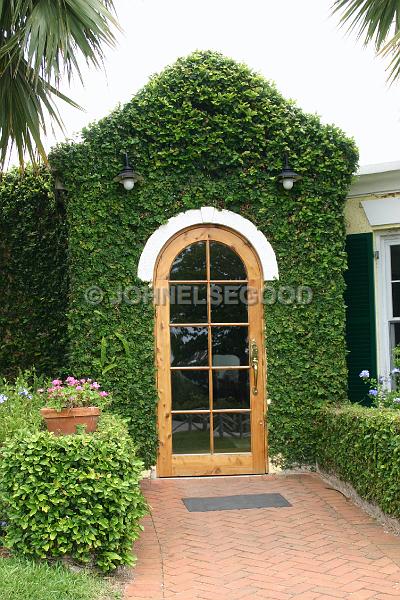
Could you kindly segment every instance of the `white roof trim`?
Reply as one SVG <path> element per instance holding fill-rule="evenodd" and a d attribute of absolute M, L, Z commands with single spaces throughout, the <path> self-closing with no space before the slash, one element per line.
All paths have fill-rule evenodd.
<path fill-rule="evenodd" d="M 391 171 L 395 171 L 400 170 L 400 161 L 389 162 L 376 164 L 365 165 L 360 167 L 357 173 L 358 176 L 369 175 Z"/>
<path fill-rule="evenodd" d="M 400 192 L 400 161 L 384 163 L 368 165 L 361 167 L 355 177 L 350 187 L 348 194 L 348 198 L 367 196 L 383 196 L 389 194 Z"/>
<path fill-rule="evenodd" d="M 156 230 L 147 241 L 140 258 L 138 268 L 138 277 L 143 281 L 153 282 L 154 270 L 158 256 L 165 244 L 178 232 L 191 226 L 209 224 L 221 225 L 239 233 L 248 241 L 257 253 L 262 267 L 264 281 L 278 279 L 279 275 L 276 258 L 273 248 L 264 235 L 252 222 L 237 214 L 227 210 L 219 210 L 213 207 L 203 207 L 200 209 L 187 211 L 169 219 L 167 223 Z"/>

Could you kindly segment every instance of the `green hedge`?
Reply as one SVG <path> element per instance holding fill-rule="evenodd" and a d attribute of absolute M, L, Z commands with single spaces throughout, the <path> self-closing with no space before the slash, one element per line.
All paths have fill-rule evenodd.
<path fill-rule="evenodd" d="M 0 500 L 5 504 L 7 525 L 5 544 L 18 554 L 41 559 L 69 556 L 83 563 L 93 563 L 102 570 L 107 571 L 123 564 L 133 564 L 132 545 L 140 531 L 139 519 L 145 514 L 145 502 L 139 486 L 143 463 L 135 457 L 135 448 L 124 424 L 117 417 L 104 416 L 99 431 L 93 434 L 81 434 L 57 437 L 47 432 L 28 434 L 24 432 L 10 440 L 0 449 Z"/>
<path fill-rule="evenodd" d="M 82 142 L 61 144 L 52 152 L 51 163 L 67 186 L 68 260 L 68 372 L 77 377 L 96 377 L 113 395 L 114 409 L 127 418 L 140 455 L 148 466 L 155 463 L 157 446 L 156 415 L 157 396 L 154 367 L 154 311 L 151 302 L 135 304 L 118 300 L 121 291 L 137 285 L 149 290 L 136 276 L 139 257 L 149 236 L 162 224 L 180 212 L 206 206 L 233 211 L 252 221 L 270 241 L 278 258 L 281 286 L 311 286 L 315 296 L 310 305 L 266 305 L 266 342 L 268 358 L 268 396 L 273 400 L 269 412 L 270 454 L 286 464 L 315 462 L 316 447 L 315 424 L 321 406 L 335 398 L 338 402 L 347 398 L 344 327 L 343 276 L 346 264 L 343 210 L 346 194 L 357 163 L 357 151 L 352 140 L 336 127 L 322 124 L 317 116 L 304 114 L 294 103 L 283 98 L 274 85 L 248 68 L 214 52 L 194 52 L 156 76 L 124 106 L 82 131 Z M 41 365 L 51 368 L 62 362 L 60 339 L 64 330 L 61 310 L 65 297 L 65 284 L 60 275 L 60 293 L 46 272 L 47 291 L 27 311 L 24 293 L 19 306 L 18 285 L 12 288 L 8 305 L 16 304 L 15 337 L 6 337 L 13 364 L 34 359 L 34 347 Z M 129 194 L 113 179 L 121 169 L 124 150 L 143 179 Z M 287 193 L 277 180 L 286 151 L 292 167 L 304 177 Z M 14 248 L 14 270 L 23 281 L 26 259 Z M 103 297 L 95 306 L 88 301 L 87 291 L 94 286 L 101 289 Z M 25 231 L 28 239 L 34 230 L 28 220 L 18 221 L 20 245 Z M 44 276 L 35 262 L 28 245 L 29 265 L 35 282 Z M 41 346 L 29 332 L 51 332 L 47 346 Z M 26 189 L 15 192 L 22 211 Z M 55 360 L 50 360 L 49 348 L 55 348 Z M 46 264 L 55 264 L 50 251 Z M 53 294 L 56 299 L 53 308 L 48 303 Z"/>
<path fill-rule="evenodd" d="M 354 405 L 323 408 L 319 423 L 320 438 L 318 452 L 318 464 L 321 469 L 351 484 L 362 498 L 378 505 L 386 514 L 400 518 L 400 416 L 398 412 L 387 409 L 381 410 Z"/>
<path fill-rule="evenodd" d="M 322 125 L 317 116 L 304 114 L 293 102 L 285 100 L 272 84 L 245 66 L 214 52 L 194 52 L 155 77 L 129 103 L 82 131 L 82 143 L 62 144 L 51 155 L 52 166 L 64 177 L 68 193 L 70 303 L 68 312 L 71 370 L 77 377 L 92 372 L 113 394 L 115 409 L 128 418 L 141 455 L 148 466 L 156 460 L 156 393 L 154 369 L 154 313 L 152 304 L 118 302 L 118 293 L 131 285 L 148 287 L 136 279 L 138 260 L 148 237 L 162 224 L 180 212 L 208 205 L 237 212 L 257 225 L 271 243 L 277 255 L 281 285 L 312 286 L 315 300 L 309 305 L 274 305 L 266 307 L 266 338 L 268 358 L 268 393 L 272 400 L 269 413 L 270 453 L 287 464 L 315 462 L 315 422 L 320 406 L 334 398 L 339 400 L 347 398 L 344 330 L 343 275 L 346 265 L 343 205 L 358 160 L 355 145 L 336 127 Z M 113 179 L 121 169 L 124 150 L 144 180 L 128 194 Z M 278 180 L 285 151 L 289 152 L 291 166 L 304 176 L 288 194 Z M 117 360 L 119 366 L 102 377 L 99 361 L 102 338 L 107 341 L 107 358 Z M 95 307 L 87 302 L 86 290 L 97 285 L 105 296 Z M 121 343 L 121 333 L 130 345 L 127 353 Z"/>
<path fill-rule="evenodd" d="M 29 371 L 22 372 L 13 380 L 0 380 L 0 447 L 7 439 L 17 435 L 22 430 L 33 432 L 40 430 L 43 426 L 43 420 L 40 413 L 40 409 L 44 404 L 43 396 L 36 391 L 44 386 L 45 382 L 43 378 L 38 378 L 35 372 Z"/>
<path fill-rule="evenodd" d="M 23 175 L 16 168 L 0 177 L 0 376 L 15 376 L 19 369 L 26 369 L 35 366 L 38 372 L 50 374 L 57 372 L 65 362 L 66 341 L 67 279 L 67 229 L 64 207 L 55 199 L 53 178 L 45 167 L 35 170 L 28 167 Z"/>

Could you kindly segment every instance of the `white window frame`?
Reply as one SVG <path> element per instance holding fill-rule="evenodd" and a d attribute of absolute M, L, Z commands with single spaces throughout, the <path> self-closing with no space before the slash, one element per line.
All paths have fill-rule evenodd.
<path fill-rule="evenodd" d="M 386 376 L 390 372 L 392 363 L 390 335 L 390 322 L 400 322 L 400 317 L 393 318 L 391 278 L 390 247 L 393 245 L 400 245 L 400 230 L 396 229 L 380 233 L 375 233 L 375 248 L 379 253 L 379 259 L 377 263 L 376 291 L 375 295 L 378 301 L 376 311 L 376 332 L 378 352 L 378 375 Z"/>

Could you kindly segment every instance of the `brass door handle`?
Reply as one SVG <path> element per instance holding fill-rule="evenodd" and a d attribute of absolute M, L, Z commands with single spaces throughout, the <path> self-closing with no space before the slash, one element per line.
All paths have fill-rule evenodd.
<path fill-rule="evenodd" d="M 259 354 L 257 344 L 254 338 L 250 344 L 250 362 L 253 369 L 254 379 L 254 384 L 252 390 L 253 394 L 256 395 L 258 394 L 258 381 L 259 359 Z"/>

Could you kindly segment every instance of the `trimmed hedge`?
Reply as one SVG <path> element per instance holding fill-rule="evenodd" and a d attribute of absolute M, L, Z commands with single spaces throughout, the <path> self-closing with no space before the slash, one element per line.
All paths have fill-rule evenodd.
<path fill-rule="evenodd" d="M 5 506 L 7 523 L 5 544 L 18 554 L 41 559 L 68 556 L 82 563 L 93 563 L 103 571 L 108 571 L 122 564 L 133 564 L 132 545 L 141 530 L 139 520 L 146 513 L 145 502 L 139 486 L 143 464 L 135 456 L 135 448 L 124 424 L 117 417 L 103 416 L 99 430 L 93 434 L 80 434 L 57 437 L 47 431 L 28 434 L 24 432 L 8 441 L 0 449 L 0 500 Z"/>
<path fill-rule="evenodd" d="M 0 186 L 0 196 L 9 208 L 8 226 L 16 230 L 8 269 L 14 279 L 0 313 L 5 323 L 13 315 L 6 338 L 6 351 L 0 355 L 0 371 L 31 362 L 55 375 L 66 353 L 67 371 L 77 377 L 94 377 L 113 393 L 113 409 L 127 418 L 141 457 L 147 466 L 155 463 L 157 443 L 156 418 L 157 394 L 154 367 L 154 308 L 151 302 L 125 302 L 122 293 L 134 286 L 150 291 L 136 276 L 139 257 L 150 234 L 177 213 L 206 206 L 233 211 L 252 221 L 266 236 L 276 252 L 280 275 L 278 286 L 310 286 L 315 294 L 311 304 L 275 304 L 266 306 L 266 343 L 268 358 L 268 394 L 272 401 L 268 414 L 270 455 L 286 464 L 316 462 L 316 422 L 321 407 L 332 400 L 346 400 L 346 352 L 344 332 L 345 314 L 343 298 L 346 263 L 343 210 L 346 194 L 357 165 L 357 151 L 352 140 L 336 127 L 322 124 L 317 116 L 304 114 L 293 102 L 285 99 L 272 84 L 245 66 L 214 52 L 194 52 L 157 75 L 125 105 L 82 131 L 82 142 L 58 145 L 50 157 L 52 167 L 64 180 L 67 190 L 68 262 L 65 266 L 64 220 L 58 217 L 44 181 L 32 181 L 32 189 L 41 188 L 36 195 L 7 176 Z M 124 150 L 143 179 L 129 194 L 113 178 L 121 170 Z M 286 151 L 292 167 L 304 177 L 287 193 L 277 180 Z M 18 217 L 31 214 L 34 198 L 49 198 L 44 220 Z M 100 299 L 94 304 L 87 300 L 91 288 L 100 289 Z M 24 286 L 32 280 L 35 294 L 29 301 Z M 65 311 L 68 325 L 68 340 L 64 344 Z M 43 249 L 35 258 L 34 248 Z"/>
<path fill-rule="evenodd" d="M 319 424 L 320 437 L 318 451 L 318 464 L 321 469 L 351 484 L 361 497 L 370 502 L 377 504 L 385 513 L 394 517 L 400 517 L 400 413 L 386 409 L 381 410 L 354 405 L 345 405 L 338 407 L 326 407 L 321 412 Z"/>
<path fill-rule="evenodd" d="M 68 192 L 70 299 L 68 311 L 70 370 L 77 377 L 93 374 L 112 392 L 115 409 L 129 419 L 131 431 L 146 465 L 155 464 L 157 443 L 156 420 L 157 395 L 154 368 L 154 311 L 151 303 L 120 302 L 121 292 L 133 285 L 149 290 L 136 276 L 139 257 L 149 236 L 162 224 L 180 212 L 208 205 L 233 211 L 252 221 L 266 235 L 277 255 L 281 281 L 273 286 L 311 286 L 315 294 L 312 304 L 275 304 L 266 307 L 266 341 L 268 357 L 268 396 L 273 400 L 269 411 L 270 453 L 287 464 L 315 462 L 316 443 L 315 424 L 320 407 L 332 399 L 347 399 L 344 326 L 343 275 L 346 265 L 343 207 L 358 157 L 354 143 L 336 127 L 322 124 L 316 115 L 307 115 L 280 94 L 275 86 L 246 67 L 214 52 L 195 52 L 155 76 L 129 103 L 82 131 L 82 142 L 61 144 L 52 153 L 51 164 L 63 176 Z M 113 179 L 121 169 L 124 150 L 143 179 L 129 194 Z M 289 151 L 290 165 L 304 177 L 288 194 L 278 181 L 285 151 Z M 103 296 L 96 306 L 87 301 L 87 290 L 95 286 L 101 289 Z M 99 363 L 103 348 L 108 361 L 119 365 L 103 375 Z M 123 347 L 120 335 L 128 342 Z"/>
<path fill-rule="evenodd" d="M 23 175 L 16 168 L 0 177 L 0 376 L 15 377 L 19 371 L 35 366 L 38 373 L 54 374 L 58 372 L 66 361 L 66 322 L 68 277 L 67 262 L 67 227 L 64 207 L 55 199 L 53 178 L 47 168 L 34 169 L 27 167 Z"/>

